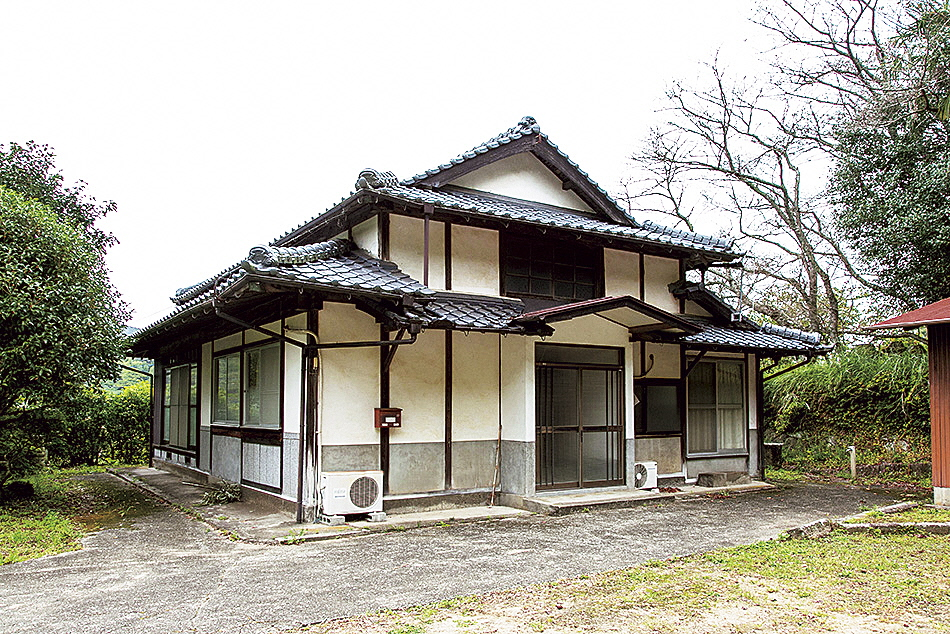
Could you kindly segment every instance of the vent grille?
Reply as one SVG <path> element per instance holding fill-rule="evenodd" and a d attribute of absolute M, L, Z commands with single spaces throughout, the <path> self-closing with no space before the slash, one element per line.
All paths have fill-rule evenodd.
<path fill-rule="evenodd" d="M 379 487 L 376 481 L 372 477 L 363 476 L 358 478 L 351 484 L 349 492 L 350 500 L 354 506 L 361 508 L 367 508 L 373 505 L 379 497 Z"/>

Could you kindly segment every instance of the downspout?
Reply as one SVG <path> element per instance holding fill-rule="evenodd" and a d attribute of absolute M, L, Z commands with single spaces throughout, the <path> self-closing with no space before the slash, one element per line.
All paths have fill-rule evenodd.
<path fill-rule="evenodd" d="M 492 488 L 489 504 L 489 507 L 494 507 L 496 490 L 500 485 L 500 474 L 502 443 L 502 425 L 503 421 L 502 410 L 503 397 L 502 392 L 503 385 L 502 372 L 502 335 L 498 334 L 498 339 L 498 429 L 496 449 L 495 466 L 493 477 Z"/>

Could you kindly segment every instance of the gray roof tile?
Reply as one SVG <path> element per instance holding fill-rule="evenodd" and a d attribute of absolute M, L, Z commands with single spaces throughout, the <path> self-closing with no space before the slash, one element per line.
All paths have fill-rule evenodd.
<path fill-rule="evenodd" d="M 250 275 L 330 290 L 346 290 L 393 296 L 413 295 L 423 297 L 434 294 L 432 290 L 403 273 L 395 264 L 371 257 L 347 240 L 336 239 L 316 244 L 290 248 L 266 246 L 253 247 L 247 258 L 215 277 L 180 292 L 175 297 L 178 309 L 142 330 L 147 332 L 200 305 L 210 302 L 213 297 L 230 289 Z"/>
<path fill-rule="evenodd" d="M 760 326 L 758 330 L 743 329 L 718 325 L 707 319 L 687 316 L 687 320 L 703 329 L 698 333 L 677 338 L 678 342 L 704 346 L 765 350 L 789 354 L 811 354 L 828 352 L 832 347 L 821 345 L 817 335 L 790 329 L 779 328 L 772 326 Z M 784 335 L 777 331 L 784 331 Z"/>
<path fill-rule="evenodd" d="M 581 212 L 495 196 L 486 196 L 473 191 L 454 188 L 430 189 L 401 185 L 383 186 L 373 190 L 377 192 L 405 202 L 420 204 L 428 203 L 446 209 L 453 209 L 496 218 L 503 218 L 540 226 L 564 228 L 597 235 L 631 239 L 738 256 L 732 241 L 716 238 L 681 230 L 674 230 L 647 220 L 639 226 L 627 226 L 594 218 Z"/>

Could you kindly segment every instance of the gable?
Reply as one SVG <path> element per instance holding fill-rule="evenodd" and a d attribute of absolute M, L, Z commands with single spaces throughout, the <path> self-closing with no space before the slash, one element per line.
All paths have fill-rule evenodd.
<path fill-rule="evenodd" d="M 556 176 L 532 154 L 526 152 L 504 158 L 479 168 L 446 183 L 459 187 L 576 210 L 588 213 L 594 213 L 593 209 L 588 205 L 573 191 L 564 189 L 561 179 Z"/>

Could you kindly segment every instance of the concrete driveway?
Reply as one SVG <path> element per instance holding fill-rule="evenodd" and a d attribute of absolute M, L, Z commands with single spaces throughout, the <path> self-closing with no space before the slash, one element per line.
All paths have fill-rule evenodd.
<path fill-rule="evenodd" d="M 281 546 L 232 542 L 183 514 L 162 506 L 130 527 L 105 530 L 85 538 L 83 550 L 0 567 L 0 632 L 129 633 L 273 633 L 332 618 L 426 602 L 635 565 L 642 562 L 757 541 L 821 518 L 849 515 L 864 507 L 888 504 L 893 498 L 855 488 L 818 485 L 798 485 L 774 491 L 731 496 L 685 499 L 632 508 L 589 512 L 561 517 L 527 516 L 494 521 L 424 528 L 336 540 Z"/>

